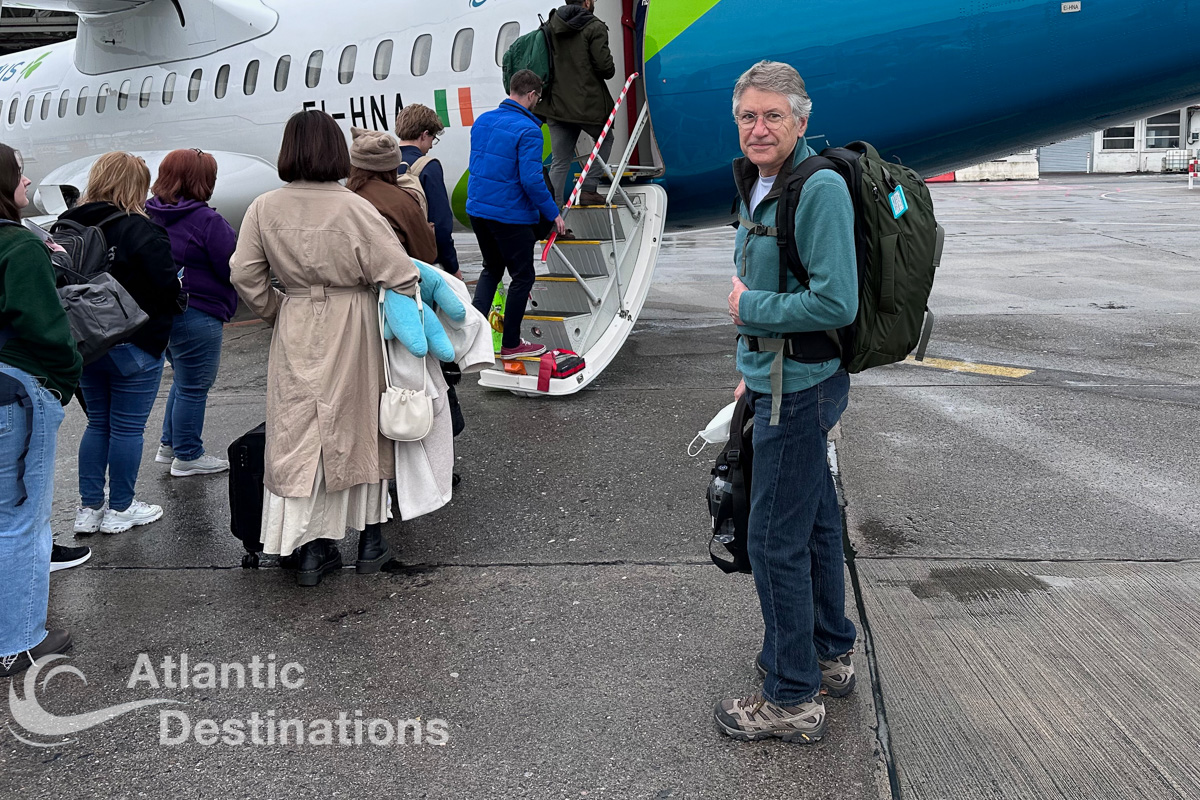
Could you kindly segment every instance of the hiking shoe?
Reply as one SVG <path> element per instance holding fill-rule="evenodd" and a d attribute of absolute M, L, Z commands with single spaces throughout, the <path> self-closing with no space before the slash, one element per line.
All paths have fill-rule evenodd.
<path fill-rule="evenodd" d="M 820 693 L 824 695 L 837 698 L 844 697 L 852 692 L 855 686 L 856 682 L 851 656 L 854 651 L 851 650 L 830 660 L 819 659 L 818 661 L 822 676 Z M 762 662 L 760 652 L 756 658 L 755 665 L 760 677 L 765 679 L 767 671 Z"/>
<path fill-rule="evenodd" d="M 91 550 L 87 547 L 70 547 L 56 543 L 53 543 L 50 564 L 50 572 L 68 569 L 83 564 L 91 558 Z"/>
<path fill-rule="evenodd" d="M 97 509 L 82 507 L 78 507 L 74 527 L 74 532 L 78 535 L 89 535 L 99 531 L 107 508 L 106 505 Z"/>
<path fill-rule="evenodd" d="M 11 677 L 17 675 L 31 666 L 39 659 L 46 656 L 65 652 L 72 646 L 71 635 L 66 630 L 57 629 L 48 631 L 47 635 L 39 644 L 32 648 L 13 655 L 0 657 L 0 678 Z"/>
<path fill-rule="evenodd" d="M 148 524 L 158 520 L 163 516 L 163 510 L 161 506 L 148 504 L 135 499 L 125 511 L 117 511 L 110 508 L 105 511 L 104 517 L 99 529 L 102 533 L 111 534 L 127 531 L 133 527 Z"/>
<path fill-rule="evenodd" d="M 158 448 L 155 460 L 158 463 L 167 464 L 171 464 L 174 459 L 174 452 L 172 446 L 164 443 L 161 443 Z"/>
<path fill-rule="evenodd" d="M 500 356 L 502 360 L 539 356 L 546 352 L 546 347 L 541 345 L 522 340 L 519 345 L 512 347 L 501 347 Z"/>
<path fill-rule="evenodd" d="M 589 206 L 602 206 L 606 205 L 606 197 L 598 192 L 590 191 L 581 191 L 578 200 L 578 205 Z"/>
<path fill-rule="evenodd" d="M 739 740 L 748 741 L 777 737 L 789 742 L 804 744 L 817 742 L 822 738 L 825 727 L 825 710 L 823 702 L 819 698 L 794 706 L 781 707 L 767 701 L 759 691 L 745 698 L 731 698 L 719 702 L 714 709 L 714 717 L 717 724 L 726 735 Z"/>
<path fill-rule="evenodd" d="M 183 461 L 177 458 L 173 458 L 170 474 L 175 477 L 183 477 L 195 475 L 213 474 L 229 470 L 229 461 L 207 454 L 202 454 L 198 458 L 188 461 Z"/>

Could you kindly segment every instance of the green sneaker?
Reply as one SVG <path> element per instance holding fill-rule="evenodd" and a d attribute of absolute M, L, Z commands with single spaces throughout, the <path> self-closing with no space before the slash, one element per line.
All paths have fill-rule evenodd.
<path fill-rule="evenodd" d="M 856 684 L 854 669 L 851 657 L 853 649 L 841 655 L 829 660 L 819 659 L 819 667 L 822 674 L 821 687 L 820 691 L 822 695 L 838 698 L 844 697 L 852 692 Z M 767 672 L 761 660 L 762 656 L 761 651 L 756 658 L 755 663 L 756 668 L 761 678 L 765 678 Z"/>
<path fill-rule="evenodd" d="M 796 706 L 778 706 L 766 700 L 759 691 L 745 698 L 731 698 L 719 702 L 714 709 L 714 718 L 719 728 L 727 735 L 738 740 L 749 741 L 775 737 L 789 742 L 804 744 L 815 743 L 822 738 L 825 727 L 825 710 L 823 702 L 818 698 Z"/>

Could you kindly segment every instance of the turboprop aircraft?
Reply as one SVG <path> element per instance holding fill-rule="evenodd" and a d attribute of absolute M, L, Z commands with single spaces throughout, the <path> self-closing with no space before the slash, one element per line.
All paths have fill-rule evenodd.
<path fill-rule="evenodd" d="M 613 359 L 641 310 L 665 224 L 702 225 L 726 216 L 734 193 L 729 164 L 739 153 L 729 94 L 738 74 L 758 59 L 784 60 L 798 68 L 815 103 L 808 136 L 815 147 L 861 139 L 928 175 L 1180 105 L 1200 95 L 1200 60 L 1186 32 L 1200 14 L 1188 0 L 1055 0 L 907 0 L 597 0 L 596 14 L 608 24 L 617 73 L 612 82 L 614 97 L 634 73 L 625 107 L 618 112 L 608 206 L 573 210 L 570 224 L 580 239 L 554 246 L 531 299 L 525 337 L 582 353 L 589 367 L 573 377 L 549 381 L 549 394 L 572 393 L 588 383 Z M 58 214 L 79 196 L 94 158 L 117 148 L 141 154 L 153 168 L 169 149 L 199 147 L 217 157 L 220 175 L 213 204 L 236 224 L 252 198 L 279 185 L 274 165 L 283 124 L 298 109 L 320 107 L 348 126 L 388 129 L 402 105 L 419 101 L 437 110 L 447 128 L 434 154 L 443 162 L 457 216 L 463 224 L 470 124 L 503 98 L 500 61 L 509 44 L 549 12 L 554 0 L 447 0 L 439 2 L 357 0 L 332 5 L 324 0 L 42 0 L 14 5 L 79 13 L 76 40 L 0 58 L 0 139 L 22 151 L 39 213 Z M 485 372 L 483 383 L 520 392 L 537 392 L 536 365 Z"/>

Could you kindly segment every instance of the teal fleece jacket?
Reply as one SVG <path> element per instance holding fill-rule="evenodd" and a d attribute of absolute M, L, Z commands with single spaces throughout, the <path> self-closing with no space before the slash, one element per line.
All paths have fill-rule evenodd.
<path fill-rule="evenodd" d="M 789 333 L 831 330 L 850 324 L 857 314 L 858 296 L 853 204 L 844 180 L 832 170 L 820 170 L 805 182 L 796 213 L 795 224 L 798 253 L 811 278 L 806 288 L 789 273 L 786 293 L 779 293 L 779 250 L 775 237 L 754 234 L 739 225 L 735 242 L 735 266 L 738 276 L 747 288 L 739 300 L 738 314 L 743 324 L 737 328 L 740 335 L 780 338 Z M 778 175 L 774 187 L 751 216 L 748 202 L 758 175 L 757 167 L 744 158 L 733 163 L 741 200 L 739 214 L 755 223 L 775 227 L 777 206 L 785 178 L 814 150 L 801 138 L 791 160 Z M 842 366 L 839 358 L 814 365 L 783 358 L 783 394 L 809 389 L 833 375 Z M 736 364 L 750 390 L 766 394 L 771 392 L 769 372 L 776 355 L 770 352 L 751 352 L 739 338 Z"/>

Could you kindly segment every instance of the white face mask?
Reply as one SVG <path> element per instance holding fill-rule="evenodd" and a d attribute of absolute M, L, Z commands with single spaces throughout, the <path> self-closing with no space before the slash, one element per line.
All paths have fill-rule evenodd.
<path fill-rule="evenodd" d="M 736 401 L 729 404 L 716 414 L 705 429 L 697 433 L 688 447 L 688 455 L 695 458 L 707 444 L 718 444 L 727 440 L 729 436 L 729 430 Z M 699 440 L 699 448 L 695 447 Z"/>

